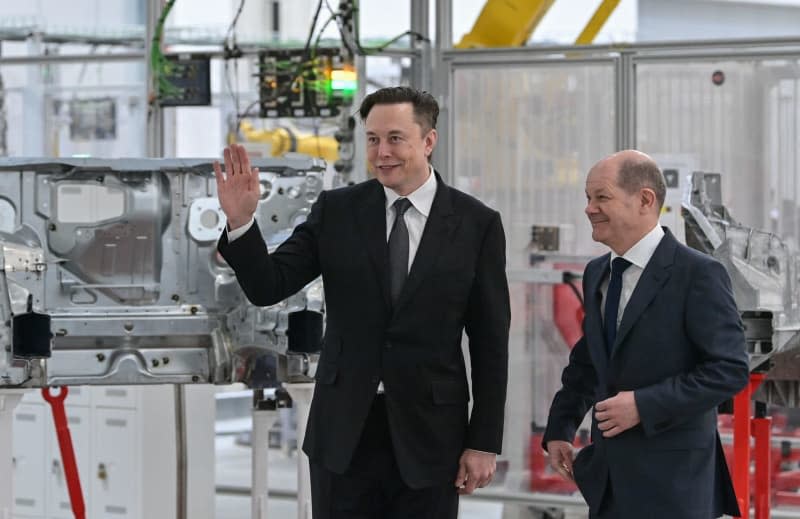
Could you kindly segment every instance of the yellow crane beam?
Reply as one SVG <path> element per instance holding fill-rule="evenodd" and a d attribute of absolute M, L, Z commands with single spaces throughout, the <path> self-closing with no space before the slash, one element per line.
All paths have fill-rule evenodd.
<path fill-rule="evenodd" d="M 533 32 L 556 0 L 487 0 L 470 32 L 464 35 L 454 47 L 462 49 L 473 48 L 512 47 L 525 45 Z M 576 46 L 591 44 L 618 5 L 621 0 L 603 0 L 575 42 Z"/>
<path fill-rule="evenodd" d="M 525 45 L 533 32 L 555 0 L 487 0 L 471 31 L 462 37 L 454 48 L 512 47 Z"/>
<path fill-rule="evenodd" d="M 610 16 L 619 4 L 620 0 L 603 0 L 586 26 L 580 34 L 575 42 L 576 45 L 587 45 L 592 43 Z"/>

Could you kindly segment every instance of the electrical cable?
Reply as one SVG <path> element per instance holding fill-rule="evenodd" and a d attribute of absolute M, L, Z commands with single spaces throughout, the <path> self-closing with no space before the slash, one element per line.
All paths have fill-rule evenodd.
<path fill-rule="evenodd" d="M 170 62 L 166 58 L 161 50 L 161 46 L 166 18 L 177 0 L 168 0 L 156 24 L 151 44 L 150 63 L 154 83 L 155 95 L 153 101 L 163 96 L 169 96 L 178 94 L 180 90 L 170 83 L 165 77 L 171 66 Z"/>
<path fill-rule="evenodd" d="M 236 36 L 236 27 L 239 18 L 243 10 L 246 0 L 241 0 L 235 14 L 227 31 L 223 45 L 224 55 L 224 71 L 225 81 L 234 107 L 234 111 L 237 115 L 234 133 L 238 135 L 241 119 L 239 116 L 239 110 L 240 102 L 238 86 L 238 60 L 243 54 L 237 43 Z M 229 62 L 232 58 L 234 61 L 234 76 L 236 80 L 236 89 L 232 83 L 231 84 Z"/>

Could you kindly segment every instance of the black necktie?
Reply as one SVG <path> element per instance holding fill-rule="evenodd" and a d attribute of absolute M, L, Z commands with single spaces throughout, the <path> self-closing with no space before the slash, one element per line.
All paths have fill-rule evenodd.
<path fill-rule="evenodd" d="M 613 348 L 617 333 L 617 321 L 622 285 L 622 274 L 632 263 L 621 257 L 617 257 L 612 262 L 610 279 L 606 296 L 604 316 L 604 326 L 607 352 L 610 358 Z"/>
<path fill-rule="evenodd" d="M 408 230 L 404 218 L 404 214 L 411 206 L 411 202 L 406 198 L 399 198 L 392 204 L 395 212 L 395 220 L 388 241 L 390 270 L 390 287 L 392 304 L 396 303 L 408 274 L 409 246 L 409 239 Z"/>

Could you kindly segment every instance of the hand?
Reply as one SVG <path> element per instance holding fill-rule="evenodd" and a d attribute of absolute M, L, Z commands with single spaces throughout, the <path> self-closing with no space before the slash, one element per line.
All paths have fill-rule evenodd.
<path fill-rule="evenodd" d="M 636 404 L 633 391 L 623 391 L 612 397 L 595 404 L 595 416 L 598 422 L 598 427 L 602 432 L 603 436 L 607 438 L 613 437 L 635 426 L 640 423 L 640 416 Z"/>
<path fill-rule="evenodd" d="M 229 230 L 233 230 L 248 223 L 256 210 L 260 195 L 259 173 L 257 168 L 251 168 L 248 155 L 243 146 L 234 144 L 224 149 L 225 175 L 221 170 L 219 162 L 214 160 L 213 166 L 216 178 L 218 198 L 222 209 L 227 218 Z"/>
<path fill-rule="evenodd" d="M 487 486 L 491 481 L 496 469 L 496 454 L 487 452 L 478 451 L 471 449 L 467 449 L 462 453 L 459 463 L 459 468 L 455 483 L 457 489 L 459 494 L 470 494 L 477 488 L 481 488 Z"/>
<path fill-rule="evenodd" d="M 569 442 L 558 440 L 547 441 L 547 449 L 549 461 L 552 468 L 566 480 L 574 481 L 573 472 L 573 463 L 574 451 L 573 446 Z"/>

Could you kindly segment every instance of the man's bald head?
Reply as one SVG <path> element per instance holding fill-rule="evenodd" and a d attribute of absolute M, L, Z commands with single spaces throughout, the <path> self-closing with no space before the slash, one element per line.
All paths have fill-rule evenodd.
<path fill-rule="evenodd" d="M 645 188 L 652 189 L 656 196 L 657 208 L 659 212 L 664 203 L 666 194 L 666 186 L 662 172 L 653 159 L 646 154 L 637 150 L 623 150 L 607 157 L 596 164 L 592 169 L 602 165 L 611 167 L 617 171 L 617 185 L 628 194 L 634 194 Z"/>
<path fill-rule="evenodd" d="M 666 194 L 666 187 L 661 172 L 653 160 L 643 153 L 633 150 L 625 150 L 609 156 L 595 164 L 589 172 L 586 182 L 586 190 L 587 204 L 585 212 L 592 225 L 592 236 L 594 240 L 605 244 L 621 256 L 658 224 L 660 213 Z"/>

